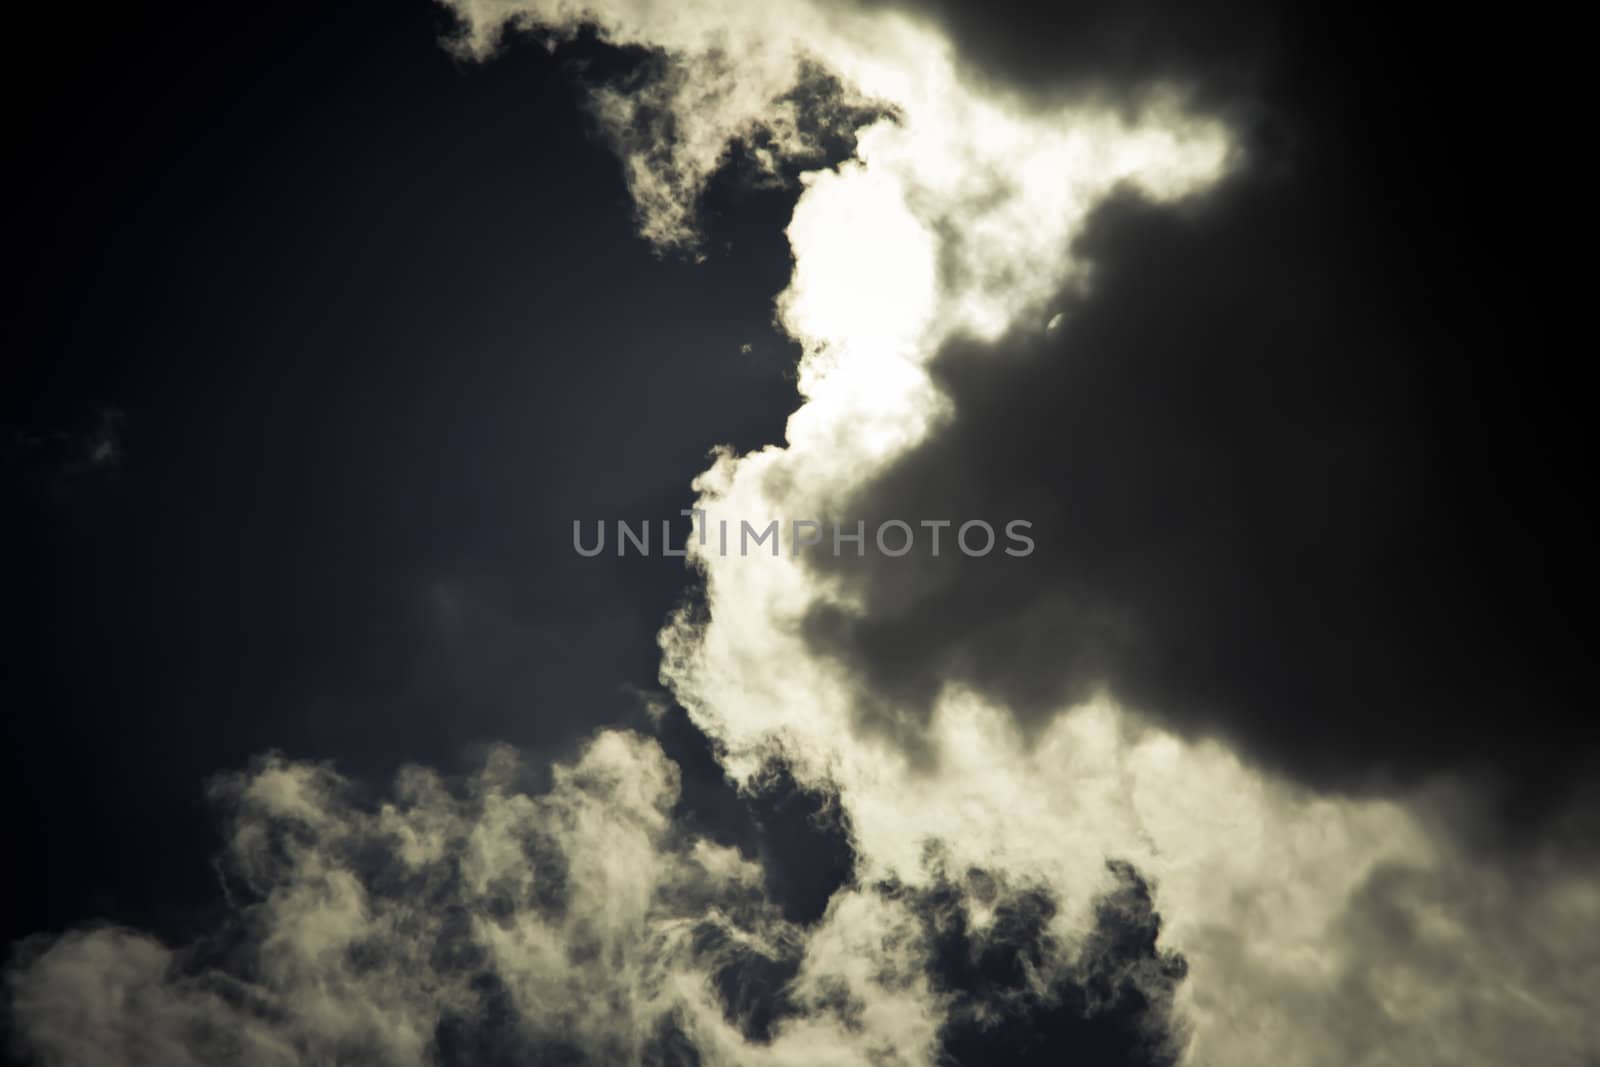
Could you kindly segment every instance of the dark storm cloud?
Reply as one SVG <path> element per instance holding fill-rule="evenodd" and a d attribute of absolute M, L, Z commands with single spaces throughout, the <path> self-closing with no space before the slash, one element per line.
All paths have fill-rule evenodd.
<path fill-rule="evenodd" d="M 835 792 L 798 783 L 782 756 L 771 757 L 741 793 L 725 775 L 719 745 L 697 728 L 682 709 L 675 706 L 662 713 L 655 726 L 664 753 L 678 765 L 682 777 L 675 818 L 687 828 L 734 847 L 763 866 L 765 890 L 788 922 L 814 924 L 823 914 L 833 894 L 853 881 L 857 858 L 849 820 Z"/>
<path fill-rule="evenodd" d="M 808 622 L 813 643 L 861 672 L 867 721 L 884 698 L 927 706 L 946 682 L 970 685 L 1003 701 L 1027 724 L 1101 686 L 1184 731 L 1222 736 L 1316 785 L 1355 786 L 1453 768 L 1497 771 L 1517 802 L 1542 803 L 1594 763 L 1594 731 L 1585 723 L 1579 622 L 1591 573 L 1582 518 L 1582 395 L 1560 363 L 1538 261 L 1510 272 L 1527 254 L 1506 216 L 1532 211 L 1538 181 L 1481 136 L 1484 109 L 1516 107 L 1516 96 L 1466 109 L 1432 105 L 1455 53 L 1404 50 L 1425 40 L 1400 26 L 1366 44 L 1298 25 L 1290 49 L 1262 54 L 1273 71 L 1246 137 L 1247 166 L 1202 202 L 1168 208 L 1121 196 L 1099 209 L 1073 253 L 1090 265 L 1089 284 L 1061 295 L 1059 328 L 1030 324 L 993 345 L 953 342 L 932 366 L 955 417 L 840 510 L 867 517 L 1030 518 L 1039 549 L 1030 559 L 812 559 L 861 582 L 863 614 L 817 609 Z"/>
<path fill-rule="evenodd" d="M 1055 963 L 1065 955 L 1048 927 L 1059 905 L 1049 889 L 1010 885 L 1003 875 L 975 868 L 955 876 L 942 869 L 934 849 L 935 876 L 925 888 L 913 890 L 889 882 L 878 891 L 907 898 L 918 915 L 928 942 L 929 973 L 935 987 L 953 1000 L 941 1037 L 942 1064 L 964 1067 L 1001 1063 L 1023 1067 L 1061 1062 L 1064 1053 L 1084 1062 L 1133 1067 L 1170 1067 L 1180 1044 L 1170 1015 L 1171 997 L 1188 970 L 1184 958 L 1158 947 L 1161 919 L 1153 906 L 1150 886 L 1132 865 L 1116 861 L 1107 863 L 1116 885 L 1094 903 L 1093 922 L 1071 966 L 1063 970 Z M 975 905 L 993 917 L 980 927 L 972 919 Z"/>
<path fill-rule="evenodd" d="M 1114 97 L 1137 92 L 1158 82 L 1190 91 L 1212 102 L 1235 101 L 1265 73 L 1275 47 L 1290 30 L 1281 5 L 1264 0 L 1236 0 L 1230 3 L 1175 0 L 1091 0 L 1073 3 L 1045 3 L 1029 0 L 890 0 L 887 4 L 929 17 L 956 43 L 959 59 L 974 76 L 1041 98 L 1095 94 Z"/>

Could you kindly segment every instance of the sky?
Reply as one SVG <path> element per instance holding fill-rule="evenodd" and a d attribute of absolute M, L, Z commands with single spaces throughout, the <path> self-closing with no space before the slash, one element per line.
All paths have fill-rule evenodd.
<path fill-rule="evenodd" d="M 1570 244 L 1570 66 L 1544 23 L 1388 16 L 1271 3 L 628 0 L 407 0 L 103 15 L 71 27 L 16 118 L 20 270 L 0 418 L 6 581 L 7 823 L 16 858 L 6 925 L 6 1054 L 37 1065 L 581 1064 L 698 1065 L 1591 1065 L 1600 1060 L 1597 739 L 1583 689 L 1591 564 L 1575 284 L 1555 246 Z M 624 552 L 617 523 L 650 524 L 653 552 Z M 62 28 L 37 11 L 17 31 L 43 48 Z"/>

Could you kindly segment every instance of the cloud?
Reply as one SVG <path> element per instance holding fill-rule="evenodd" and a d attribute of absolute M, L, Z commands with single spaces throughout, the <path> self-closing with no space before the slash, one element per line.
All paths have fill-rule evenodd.
<path fill-rule="evenodd" d="M 664 249 L 694 249 L 696 199 L 738 145 L 771 173 L 804 168 L 829 138 L 853 142 L 853 158 L 804 173 L 788 234 L 796 262 L 776 315 L 804 349 L 784 445 L 716 457 L 694 484 L 709 519 L 946 517 L 950 509 L 1028 509 L 1048 535 L 1036 557 L 861 562 L 691 553 L 705 596 L 662 630 L 663 679 L 686 712 L 662 722 L 662 740 L 605 732 L 537 792 L 506 753 L 461 786 L 414 768 L 375 806 L 329 768 L 269 759 L 218 788 L 233 814 L 227 865 L 243 896 L 228 937 L 178 953 L 126 930 L 81 931 L 32 943 L 10 972 L 21 1038 L 47 1061 L 87 1062 L 97 1040 L 134 1062 L 372 1059 L 401 1063 L 532 1055 L 621 1063 L 924 1064 L 1089 1055 L 1182 1064 L 1583 1063 L 1597 1043 L 1582 1006 L 1598 953 L 1593 853 L 1580 834 L 1536 833 L 1512 849 L 1489 833 L 1474 755 L 1517 785 L 1570 777 L 1575 750 L 1540 687 L 1564 649 L 1456 610 L 1481 591 L 1447 579 L 1449 516 L 1517 533 L 1504 510 L 1435 514 L 1430 451 L 1415 435 L 1419 397 L 1397 363 L 1430 313 L 1391 319 L 1407 262 L 1341 255 L 1367 202 L 1356 154 L 1273 154 L 1281 113 L 1256 126 L 1226 59 L 1260 50 L 1254 22 L 1189 21 L 1154 6 L 1125 23 L 1098 5 L 1056 21 L 1083 38 L 1063 79 L 1002 76 L 1008 54 L 1048 64 L 1055 35 L 996 34 L 956 47 L 966 8 L 796 3 L 776 11 L 726 0 L 684 5 L 459 0 L 464 50 L 486 56 L 513 26 L 558 41 L 584 28 L 645 58 L 624 80 L 595 87 L 593 111 L 623 161 L 644 237 Z M 1504 707 L 1532 690 L 1527 749 L 1456 697 Z M 1345 302 L 1366 267 L 1381 275 L 1367 314 Z M 1353 214 L 1323 217 L 1316 208 L 1349 187 Z M 1465 660 L 1476 673 L 1445 683 L 1436 667 Z"/>
<path fill-rule="evenodd" d="M 816 603 L 802 622 L 812 647 L 857 675 L 864 721 L 915 734 L 946 685 L 988 692 L 1028 728 L 1105 687 L 1182 732 L 1214 734 L 1317 786 L 1360 790 L 1456 770 L 1492 774 L 1512 807 L 1550 806 L 1595 767 L 1594 735 L 1570 714 L 1582 656 L 1565 581 L 1582 565 L 1560 502 L 1520 499 L 1527 490 L 1496 483 L 1496 471 L 1568 465 L 1558 443 L 1527 436 L 1485 443 L 1482 429 L 1504 396 L 1472 395 L 1455 357 L 1479 321 L 1438 319 L 1423 301 L 1408 312 L 1351 296 L 1385 284 L 1383 264 L 1341 255 L 1327 186 L 1248 178 L 1184 215 L 1129 198 L 1103 208 L 1077 247 L 1093 283 L 1061 293 L 1062 324 L 1047 332 L 1025 323 L 996 344 L 952 341 L 934 362 L 934 378 L 955 415 L 936 433 L 859 487 L 839 510 L 873 524 L 887 517 L 1029 518 L 1038 550 L 1027 559 L 944 557 L 808 556 L 824 578 L 848 583 L 852 604 Z M 882 709 L 921 709 L 894 726 Z"/>
<path fill-rule="evenodd" d="M 23 1040 L 46 1061 L 98 1063 L 107 1052 L 129 1062 L 317 1062 L 356 1054 L 389 1063 L 429 1063 L 441 1029 L 487 1010 L 530 1019 L 509 1040 L 574 1045 L 636 1058 L 670 999 L 663 987 L 674 957 L 686 951 L 685 920 L 662 910 L 659 898 L 735 900 L 750 869 L 721 850 L 663 851 L 675 785 L 673 768 L 643 739 L 610 733 L 597 739 L 574 765 L 556 768 L 551 792 L 535 797 L 513 790 L 518 768 L 502 751 L 458 793 L 432 773 L 415 767 L 401 774 L 392 797 L 374 808 L 357 806 L 352 785 L 327 767 L 266 758 L 248 773 L 221 779 L 214 792 L 232 810 L 225 864 L 241 903 L 219 942 L 176 954 L 141 935 L 112 929 L 75 933 L 36 948 L 11 974 Z M 613 989 L 603 973 L 612 966 L 628 975 Z"/>
<path fill-rule="evenodd" d="M 1076 948 L 1092 943 L 1110 856 L 1145 871 L 1189 976 L 1172 996 L 1182 1062 L 1382 1063 L 1399 1047 L 1415 1062 L 1451 1062 L 1539 1044 L 1522 1036 L 1531 1012 L 1547 1018 L 1558 1063 L 1594 1043 L 1570 1009 L 1592 948 L 1580 931 L 1593 895 L 1585 849 L 1563 844 L 1512 893 L 1450 892 L 1460 876 L 1491 887 L 1514 862 L 1441 816 L 1441 791 L 1476 791 L 1486 761 L 1520 804 L 1572 753 L 1548 690 L 1532 692 L 1538 724 L 1519 750 L 1482 710 L 1522 698 L 1564 647 L 1560 629 L 1479 631 L 1440 552 L 1450 520 L 1434 515 L 1426 400 L 1401 369 L 1432 309 L 1397 315 L 1404 294 L 1431 295 L 1412 258 L 1351 246 L 1380 197 L 1363 175 L 1372 135 L 1315 94 L 1270 20 L 1112 16 L 1098 8 L 956 47 L 945 34 L 973 16 L 953 6 L 914 13 L 801 5 L 764 22 L 758 67 L 792 46 L 887 116 L 855 132 L 855 159 L 805 175 L 789 233 L 796 269 L 777 304 L 780 323 L 802 344 L 799 407 L 781 448 L 719 456 L 695 484 L 709 519 L 1043 517 L 1052 539 L 1028 562 L 758 558 L 696 553 L 708 610 L 683 612 L 663 633 L 663 677 L 739 781 L 753 781 L 776 743 L 799 782 L 830 782 L 852 827 L 860 883 L 899 878 L 925 892 L 939 883 L 922 859 L 928 841 L 942 841 L 949 865 L 1049 888 L 1052 937 Z M 737 40 L 747 25 L 713 5 L 655 17 L 626 6 L 591 13 L 606 32 L 694 64 L 708 32 Z M 1373 947 L 1379 915 L 1430 915 L 1429 965 Z M 1081 29 L 1054 79 L 1004 60 L 1043 56 Z M 681 144 L 727 143 L 739 123 L 715 114 Z M 1507 933 L 1485 965 L 1470 932 L 1491 917 Z M 1537 932 L 1522 917 L 1546 893 L 1568 902 Z M 1480 670 L 1440 691 L 1439 665 L 1465 660 Z M 1447 1051 L 1429 1036 L 1452 1026 L 1463 1040 Z M 1533 670 L 1504 653 L 1533 648 Z"/>
<path fill-rule="evenodd" d="M 840 82 L 835 65 L 821 66 L 816 57 L 838 38 L 831 21 L 858 19 L 846 6 L 797 4 L 785 19 L 774 20 L 760 7 L 723 0 L 666 11 L 653 4 L 628 0 L 595 8 L 551 0 L 523 4 L 447 0 L 462 20 L 455 47 L 463 53 L 484 59 L 515 31 L 529 31 L 553 46 L 591 28 L 606 45 L 644 51 L 645 59 L 617 82 L 592 85 L 589 102 L 599 126 L 622 161 L 641 234 L 662 250 L 698 251 L 695 208 L 711 177 L 725 166 L 734 147 L 740 147 L 759 172 L 775 178 L 791 163 L 820 163 L 830 142 L 848 135 L 875 104 L 854 81 Z"/>
<path fill-rule="evenodd" d="M 1216 108 L 1251 104 L 1282 54 L 1283 39 L 1297 28 L 1278 6 L 1253 0 L 1181 2 L 1177 0 L 1090 1 L 1065 5 L 1043 5 L 1023 0 L 896 0 L 890 6 L 917 14 L 959 45 L 958 58 L 968 76 L 991 89 L 1017 95 L 1020 103 L 1043 107 L 1065 98 L 1127 100 L 1154 85 L 1179 86 Z"/>
<path fill-rule="evenodd" d="M 1040 924 L 1055 906 L 1043 889 L 1013 900 L 990 878 L 978 889 L 919 892 L 850 882 L 848 869 L 835 874 L 817 907 L 784 907 L 784 885 L 807 877 L 783 866 L 834 846 L 816 799 L 776 768 L 743 799 L 760 861 L 689 829 L 676 767 L 652 738 L 604 731 L 571 763 L 554 766 L 548 790 L 530 791 L 531 770 L 503 748 L 465 781 L 450 782 L 418 766 L 403 770 L 388 793 L 374 798 L 327 766 L 268 757 L 216 782 L 212 796 L 229 816 L 223 864 L 231 906 L 224 926 L 203 941 L 177 950 L 135 931 L 96 926 L 26 943 L 7 971 L 20 1050 L 46 1064 L 462 1063 L 550 1057 L 573 1063 L 803 1064 L 934 1063 L 952 1002 L 970 1029 L 979 1010 L 1022 1011 L 1028 1004 L 1060 1001 L 1063 982 L 1094 981 L 1120 988 L 1138 962 L 1099 950 L 1074 964 L 1044 938 Z M 1020 952 L 1052 985 L 1034 991 L 1013 966 L 997 988 L 973 988 L 967 970 Z M 1115 943 L 1126 908 L 1114 897 L 1104 904 L 1103 938 Z M 1155 920 L 1145 899 L 1131 919 L 1148 933 L 1137 952 L 1152 952 Z M 1094 1015 L 1081 993 L 1061 1010 L 1078 1013 L 1092 1029 Z"/>
<path fill-rule="evenodd" d="M 887 891 L 913 896 L 929 939 L 936 983 L 954 999 L 941 1035 L 943 1062 L 974 1065 L 1000 1062 L 1021 1065 L 1058 1062 L 1063 1052 L 1097 1063 L 1175 1064 L 1180 1047 L 1169 1016 L 1172 994 L 1187 972 L 1184 959 L 1157 946 L 1161 921 L 1152 908 L 1150 887 L 1130 865 L 1113 861 L 1107 865 L 1116 882 L 1095 904 L 1093 927 L 1074 960 L 1064 957 L 1051 928 L 1058 904 L 1048 887 L 1009 886 L 1004 876 L 973 867 L 955 879 L 942 867 L 939 847 L 931 848 L 932 883 L 917 891 L 890 884 Z"/>

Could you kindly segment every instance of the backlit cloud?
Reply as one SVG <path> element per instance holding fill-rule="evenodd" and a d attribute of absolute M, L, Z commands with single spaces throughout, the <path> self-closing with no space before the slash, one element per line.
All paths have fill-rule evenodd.
<path fill-rule="evenodd" d="M 893 574 L 689 544 L 705 604 L 672 617 L 661 632 L 662 680 L 738 793 L 748 848 L 718 837 L 681 786 L 681 759 L 639 733 L 601 731 L 541 789 L 508 751 L 463 783 L 412 767 L 375 803 L 329 767 L 268 757 L 216 786 L 230 828 L 225 866 L 238 899 L 215 942 L 175 949 L 127 929 L 84 929 L 30 943 L 9 972 L 21 1040 L 48 1064 L 478 1062 L 498 1056 L 628 1064 L 920 1065 L 1105 1057 L 1104 1062 L 1239 1065 L 1586 1063 L 1598 1045 L 1584 994 L 1600 982 L 1600 889 L 1580 833 L 1557 834 L 1513 855 L 1457 830 L 1482 797 L 1469 769 L 1431 765 L 1384 790 L 1312 779 L 1223 711 L 1197 722 L 1181 715 L 1184 686 L 1145 686 L 1082 648 L 1148 630 L 1142 600 L 1075 598 L 1093 585 L 999 557 L 958 578 L 914 558 Z M 1005 476 L 985 467 L 983 445 L 1010 416 L 1046 426 L 1059 410 L 1106 420 L 1076 446 L 1130 447 L 1115 413 L 1010 403 L 973 433 L 985 392 L 951 384 L 953 352 L 974 381 L 1014 381 L 1019 354 L 1101 369 L 1104 353 L 1140 357 L 1080 328 L 1103 297 L 1137 286 L 1094 242 L 1107 211 L 1132 210 L 1168 220 L 1206 211 L 1249 163 L 1243 130 L 1186 62 L 1141 67 L 1115 97 L 1071 83 L 1031 96 L 984 75 L 949 34 L 954 14 L 832 2 L 451 0 L 463 28 L 455 46 L 485 61 L 523 35 L 561 42 L 583 30 L 644 56 L 632 73 L 592 89 L 592 114 L 622 162 L 643 238 L 665 252 L 696 252 L 699 197 L 735 152 L 775 179 L 797 173 L 790 282 L 775 298 L 776 320 L 801 347 L 798 404 L 781 444 L 747 454 L 724 448 L 693 483 L 708 520 L 843 519 L 885 485 L 920 509 Z M 785 829 L 822 856 L 802 894 Z M 954 585 L 964 614 L 923 611 Z M 831 167 L 824 146 L 843 141 L 854 151 Z M 1158 637 L 1208 624 L 1187 613 Z M 1113 365 L 1081 388 L 1121 382 Z M 997 639 L 1003 671 L 982 670 Z M 1050 503 L 1049 481 L 1024 487 Z"/>

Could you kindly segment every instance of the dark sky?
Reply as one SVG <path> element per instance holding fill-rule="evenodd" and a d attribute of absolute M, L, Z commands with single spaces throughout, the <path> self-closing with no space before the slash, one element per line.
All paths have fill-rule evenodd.
<path fill-rule="evenodd" d="M 7 802 L 23 904 L 7 910 L 7 938 L 93 916 L 170 931 L 216 893 L 207 860 L 216 843 L 203 781 L 269 747 L 379 777 L 406 759 L 452 767 L 495 738 L 555 752 L 598 725 L 639 717 L 623 687 L 655 685 L 655 631 L 685 583 L 678 560 L 576 560 L 569 546 L 573 518 L 675 516 L 711 446 L 776 440 L 795 401 L 789 344 L 771 328 L 771 299 L 787 279 L 786 196 L 731 178 L 711 194 L 707 262 L 657 257 L 634 233 L 618 163 L 595 138 L 576 91 L 578 60 L 600 60 L 590 79 L 626 69 L 626 60 L 578 43 L 554 58 L 529 47 L 487 67 L 458 64 L 438 43 L 450 23 L 441 10 L 423 3 L 265 7 L 232 24 L 121 11 L 82 26 L 21 119 L 17 330 L 4 393 Z M 93 465 L 86 455 L 113 433 L 117 458 Z"/>

